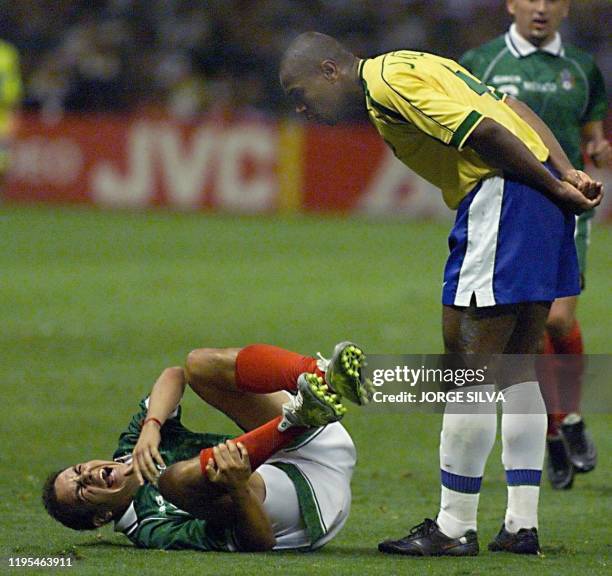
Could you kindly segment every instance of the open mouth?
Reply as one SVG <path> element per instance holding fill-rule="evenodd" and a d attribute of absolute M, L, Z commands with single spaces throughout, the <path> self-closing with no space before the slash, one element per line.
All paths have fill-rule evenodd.
<path fill-rule="evenodd" d="M 115 478 L 114 469 L 110 467 L 103 467 L 101 470 L 101 478 L 105 484 L 107 488 L 111 488 L 115 482 Z"/>

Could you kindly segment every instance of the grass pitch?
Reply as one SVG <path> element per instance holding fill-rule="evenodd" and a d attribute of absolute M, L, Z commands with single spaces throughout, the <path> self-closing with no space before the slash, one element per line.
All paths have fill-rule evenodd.
<path fill-rule="evenodd" d="M 378 415 L 352 408 L 344 420 L 358 447 L 352 515 L 339 537 L 318 553 L 225 554 L 137 550 L 108 527 L 96 533 L 78 533 L 62 528 L 46 516 L 40 502 L 40 487 L 47 472 L 65 464 L 112 454 L 117 436 L 163 367 L 181 363 L 189 350 L 201 346 L 236 346 L 263 340 L 305 353 L 328 352 L 334 343 L 349 337 L 372 353 L 434 353 L 440 351 L 440 288 L 448 224 L 301 218 L 292 219 L 234 218 L 195 214 L 141 213 L 101 213 L 93 210 L 3 207 L 0 219 L 3 234 L 0 291 L 0 369 L 3 387 L 0 498 L 0 573 L 44 573 L 45 569 L 9 568 L 9 557 L 71 557 L 74 565 L 54 572 L 81 574 L 321 574 L 438 574 L 442 575 L 527 574 L 608 574 L 610 569 L 610 415 L 589 415 L 587 421 L 597 440 L 601 460 L 595 473 L 577 477 L 573 491 L 557 493 L 544 484 L 541 500 L 541 558 L 489 554 L 485 547 L 503 522 L 505 487 L 498 446 L 489 461 L 482 492 L 479 519 L 480 557 L 457 559 L 416 559 L 381 556 L 375 549 L 379 539 L 404 535 L 411 526 L 437 513 L 439 415 Z M 590 256 L 587 290 L 579 309 L 588 352 L 610 353 L 609 303 L 612 229 L 596 226 Z M 234 431 L 232 424 L 187 393 L 184 423 L 198 430 Z"/>

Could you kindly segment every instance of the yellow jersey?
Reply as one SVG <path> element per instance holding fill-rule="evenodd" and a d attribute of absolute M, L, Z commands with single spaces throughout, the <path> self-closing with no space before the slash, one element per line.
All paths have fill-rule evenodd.
<path fill-rule="evenodd" d="M 481 82 L 455 61 L 423 52 L 403 50 L 360 61 L 359 73 L 365 92 L 369 117 L 380 134 L 402 162 L 441 190 L 446 204 L 454 210 L 479 181 L 498 174 L 499 171 L 485 163 L 476 152 L 464 146 L 467 139 L 483 118 L 488 117 L 503 125 L 520 139 L 542 163 L 550 156 L 548 149 L 534 129 L 523 120 L 503 101 L 505 97 Z"/>

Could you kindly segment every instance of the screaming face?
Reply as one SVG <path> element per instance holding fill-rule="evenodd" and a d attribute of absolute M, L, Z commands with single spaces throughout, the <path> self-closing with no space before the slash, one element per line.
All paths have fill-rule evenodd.
<path fill-rule="evenodd" d="M 55 481 L 55 491 L 58 502 L 64 505 L 92 511 L 95 525 L 101 525 L 109 521 L 115 513 L 128 507 L 139 485 L 138 481 L 132 473 L 131 465 L 111 461 L 94 460 L 77 464 L 60 472 Z"/>

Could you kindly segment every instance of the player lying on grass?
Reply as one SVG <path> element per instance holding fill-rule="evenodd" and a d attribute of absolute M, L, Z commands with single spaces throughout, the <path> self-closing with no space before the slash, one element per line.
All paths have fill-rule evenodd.
<path fill-rule="evenodd" d="M 358 347 L 346 342 L 337 345 L 330 361 L 305 356 L 268 345 L 254 345 L 241 349 L 197 349 L 188 356 L 185 370 L 175 367 L 164 370 L 120 439 L 112 460 L 91 460 L 63 469 L 49 476 L 42 491 L 46 510 L 60 523 L 77 530 L 95 529 L 111 521 L 137 546 L 146 548 L 244 551 L 262 551 L 272 549 L 317 549 L 336 536 L 348 517 L 351 499 L 350 482 L 357 455 L 350 436 L 338 421 L 346 411 L 340 402 L 341 395 L 359 404 L 366 403 L 370 390 L 360 377 L 364 355 Z M 227 435 L 193 433 L 182 425 L 180 403 L 186 383 L 206 402 L 235 421 L 246 433 L 234 439 Z"/>

